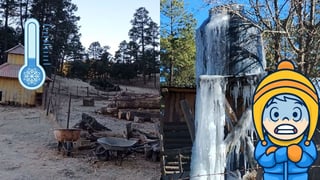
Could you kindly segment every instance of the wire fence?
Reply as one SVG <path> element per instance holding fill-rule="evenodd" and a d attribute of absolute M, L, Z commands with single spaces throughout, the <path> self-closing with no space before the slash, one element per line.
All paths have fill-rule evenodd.
<path fill-rule="evenodd" d="M 213 176 L 223 176 L 232 175 L 234 176 L 242 172 L 247 175 L 245 178 L 241 177 L 246 180 L 251 180 L 262 179 L 263 168 L 259 166 L 258 166 L 254 168 L 240 169 L 239 169 L 232 171 L 228 171 L 219 173 L 203 174 L 196 175 L 192 176 L 188 176 L 179 178 L 176 179 L 181 180 L 188 180 L 192 178 L 208 177 Z M 315 179 L 315 180 L 319 179 L 319 175 L 317 175 L 319 171 L 320 165 L 314 165 L 310 167 L 310 171 L 313 171 L 311 170 L 315 169 L 315 173 L 309 173 L 309 179 Z M 253 174 L 250 174 L 251 173 Z"/>

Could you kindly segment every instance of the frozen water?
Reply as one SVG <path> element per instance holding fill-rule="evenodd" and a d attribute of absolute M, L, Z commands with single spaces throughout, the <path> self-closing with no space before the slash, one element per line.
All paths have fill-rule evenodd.
<path fill-rule="evenodd" d="M 209 18 L 197 29 L 196 36 L 196 49 L 197 53 L 196 58 L 196 72 L 197 82 L 200 75 L 233 75 L 256 74 L 262 72 L 266 66 L 265 57 L 263 49 L 263 41 L 261 36 L 259 30 L 250 23 L 250 21 L 244 19 L 227 11 L 219 11 L 219 13 L 211 13 Z"/>
<path fill-rule="evenodd" d="M 224 179 L 224 172 L 226 161 L 226 155 L 224 139 L 225 110 L 224 105 L 225 98 L 224 94 L 226 86 L 225 78 L 221 76 L 200 76 L 200 86 L 198 89 L 196 116 L 197 121 L 196 130 L 196 137 L 194 143 L 192 157 L 191 172 L 190 176 L 197 180 L 208 179 L 213 179 L 220 180 Z"/>
<path fill-rule="evenodd" d="M 228 51 L 227 34 L 227 30 L 229 27 L 229 16 L 225 11 L 219 14 L 211 15 L 209 19 L 204 22 L 201 27 L 197 30 L 196 35 L 196 49 L 197 53 L 196 60 L 197 58 L 196 65 L 196 76 L 199 77 L 199 75 L 225 75 L 225 70 L 226 72 L 225 66 L 228 57 L 226 55 Z"/>
<path fill-rule="evenodd" d="M 253 166 L 255 162 L 253 156 L 254 147 L 253 144 L 253 137 L 255 133 L 252 122 L 252 111 L 246 110 L 242 115 L 235 126 L 232 125 L 231 121 L 225 112 L 226 90 L 229 78 L 236 80 L 230 90 L 230 93 L 233 98 L 232 102 L 236 110 L 238 107 L 238 97 L 243 98 L 242 106 L 249 107 L 252 101 L 252 96 L 259 78 L 264 75 L 258 75 L 265 69 L 265 62 L 262 44 L 262 39 L 257 29 L 247 23 L 226 11 L 220 11 L 216 14 L 211 13 L 209 18 L 205 21 L 197 31 L 196 36 L 197 55 L 196 64 L 197 93 L 196 97 L 195 121 L 196 135 L 193 147 L 190 176 L 194 179 L 199 180 L 221 180 L 225 178 L 230 179 L 241 179 L 241 172 L 238 170 L 240 166 L 246 169 L 248 165 Z M 224 133 L 226 121 L 230 125 L 231 131 L 226 138 Z M 240 161 L 240 155 L 244 159 L 242 165 Z M 242 27 L 241 23 L 246 24 Z M 246 173 L 242 171 L 242 175 Z"/>

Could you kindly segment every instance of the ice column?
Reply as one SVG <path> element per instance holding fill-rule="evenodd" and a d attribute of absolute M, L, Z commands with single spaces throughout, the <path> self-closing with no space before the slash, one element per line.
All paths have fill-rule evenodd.
<path fill-rule="evenodd" d="M 197 135 L 193 147 L 192 163 L 191 168 L 192 169 L 191 174 L 192 179 L 200 180 L 204 180 L 211 179 L 220 180 L 224 179 L 224 175 L 226 159 L 226 154 L 224 142 L 224 134 L 225 112 L 225 91 L 226 85 L 225 78 L 221 76 L 208 76 L 204 75 L 200 77 L 200 85 L 198 89 L 199 93 L 198 92 L 196 120 L 197 119 L 201 121 L 197 121 L 196 129 Z"/>

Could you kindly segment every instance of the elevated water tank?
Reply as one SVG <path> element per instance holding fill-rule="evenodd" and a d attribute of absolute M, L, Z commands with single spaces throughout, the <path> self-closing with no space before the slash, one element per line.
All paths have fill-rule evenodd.
<path fill-rule="evenodd" d="M 250 20 L 244 15 L 242 5 L 233 4 L 232 5 L 222 6 L 212 8 L 209 12 L 209 16 L 197 30 L 196 35 L 196 48 L 197 52 L 196 61 L 196 69 L 197 83 L 198 81 L 199 75 L 233 75 L 254 74 L 262 72 L 266 66 L 263 48 L 263 43 L 260 29 Z"/>

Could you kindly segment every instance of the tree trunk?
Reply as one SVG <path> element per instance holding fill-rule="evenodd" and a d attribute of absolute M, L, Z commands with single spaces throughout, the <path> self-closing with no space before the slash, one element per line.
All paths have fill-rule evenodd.
<path fill-rule="evenodd" d="M 141 118 L 148 119 L 150 122 L 151 118 L 160 118 L 160 112 L 154 112 L 138 111 L 128 111 L 126 114 L 126 119 L 130 121 L 134 120 L 135 117 L 138 117 L 138 119 L 143 119 Z"/>
<path fill-rule="evenodd" d="M 129 110 L 123 109 L 119 109 L 118 112 L 118 119 L 126 119 L 126 115 Z"/>
<path fill-rule="evenodd" d="M 108 115 L 109 114 L 113 115 L 118 113 L 118 108 L 111 108 L 107 107 L 103 107 L 100 109 L 101 113 L 101 114 Z"/>
<path fill-rule="evenodd" d="M 160 109 L 160 102 L 157 100 L 150 101 L 140 100 L 136 100 L 132 101 L 120 101 L 116 102 L 116 107 L 118 107 L 120 109 L 137 109 L 141 108 L 146 109 Z"/>

